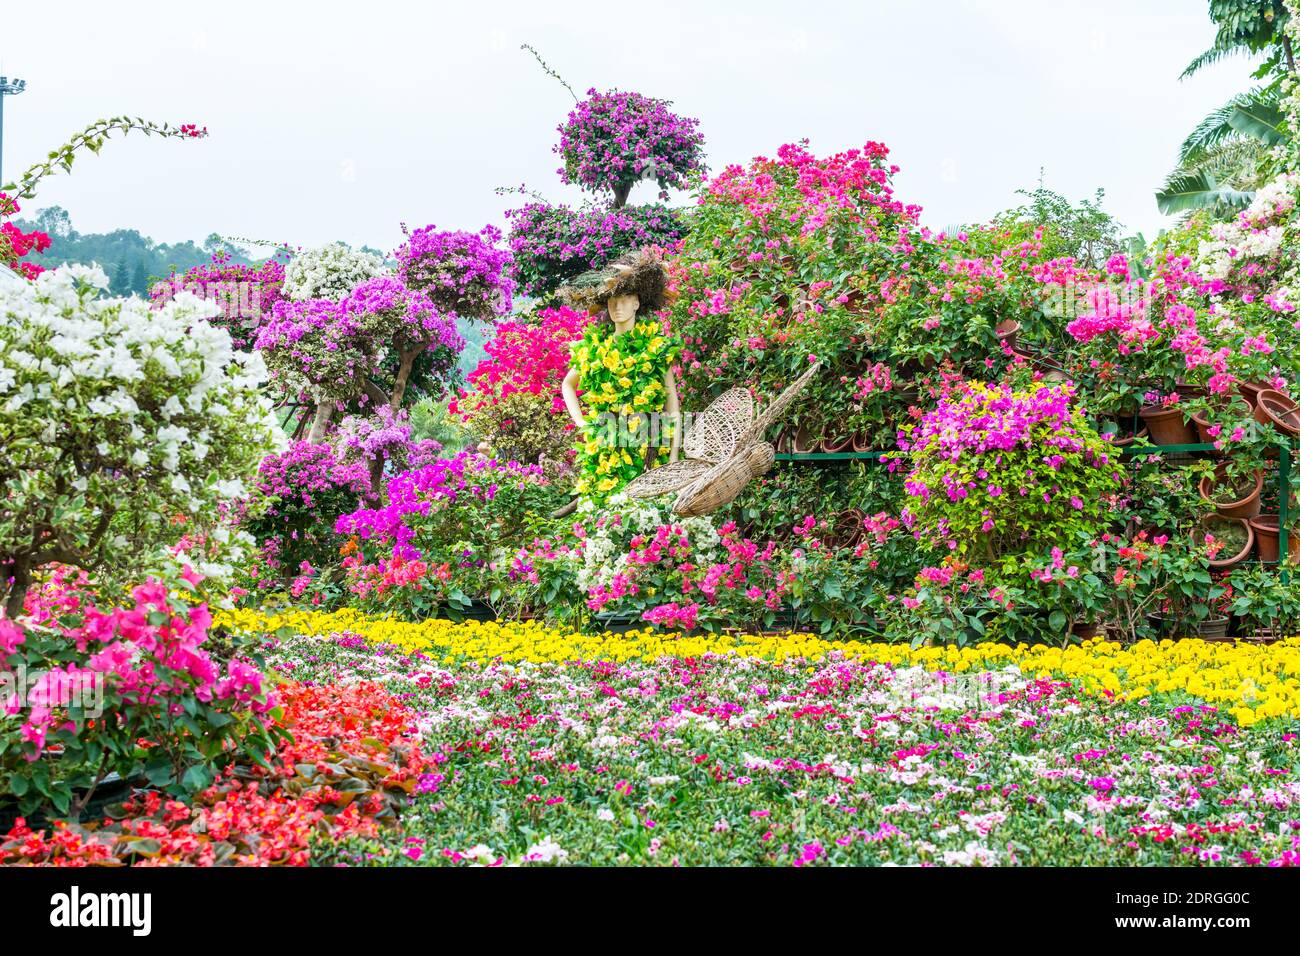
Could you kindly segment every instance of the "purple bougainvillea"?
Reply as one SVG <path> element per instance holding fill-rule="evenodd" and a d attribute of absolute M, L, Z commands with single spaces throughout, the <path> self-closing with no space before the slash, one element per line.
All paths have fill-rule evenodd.
<path fill-rule="evenodd" d="M 660 197 L 666 199 L 668 187 L 684 188 L 692 174 L 704 174 L 703 135 L 698 131 L 699 120 L 670 113 L 669 102 L 633 92 L 614 90 L 602 93 L 590 88 L 587 99 L 578 104 L 558 129 L 562 137 L 554 149 L 565 161 L 559 173 L 563 181 L 595 192 L 612 191 L 616 208 L 624 204 L 633 185 L 642 178 L 653 178 L 660 187 Z"/>

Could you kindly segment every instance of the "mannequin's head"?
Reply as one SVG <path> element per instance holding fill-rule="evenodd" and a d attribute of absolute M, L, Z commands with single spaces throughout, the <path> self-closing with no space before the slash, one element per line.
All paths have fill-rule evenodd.
<path fill-rule="evenodd" d="M 623 325 L 635 320 L 640 310 L 640 299 L 636 292 L 618 295 L 610 296 L 606 302 L 606 311 L 615 325 Z"/>

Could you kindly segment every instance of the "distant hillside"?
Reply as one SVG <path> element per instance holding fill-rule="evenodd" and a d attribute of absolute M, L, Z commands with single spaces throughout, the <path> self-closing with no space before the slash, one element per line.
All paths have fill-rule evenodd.
<path fill-rule="evenodd" d="M 239 249 L 223 242 L 215 232 L 200 245 L 190 241 L 175 244 L 159 243 L 133 229 L 121 229 L 106 233 L 80 233 L 75 230 L 67 211 L 56 205 L 41 211 L 31 219 L 14 221 L 23 230 L 39 229 L 51 237 L 51 248 L 44 254 L 30 254 L 26 259 L 49 269 L 66 263 L 99 264 L 110 277 L 110 291 L 119 295 L 136 294 L 147 297 L 151 283 L 177 272 L 210 262 L 214 251 L 225 247 L 234 263 L 250 262 Z M 471 371 L 485 354 L 482 345 L 492 328 L 461 320 L 457 325 L 467 344 L 459 364 L 464 372 Z M 378 250 L 363 247 L 363 251 L 384 255 Z"/>
<path fill-rule="evenodd" d="M 48 268 L 68 263 L 99 264 L 109 276 L 113 293 L 147 295 L 150 282 L 210 261 L 213 253 L 222 243 L 214 232 L 201 246 L 190 241 L 175 244 L 159 243 L 133 229 L 120 229 L 107 233 L 80 233 L 75 230 L 67 211 L 55 205 L 41 211 L 32 219 L 15 221 L 24 230 L 38 229 L 48 234 L 52 240 L 50 249 L 42 254 L 32 254 L 26 259 Z M 227 248 L 235 262 L 249 262 L 237 249 Z"/>

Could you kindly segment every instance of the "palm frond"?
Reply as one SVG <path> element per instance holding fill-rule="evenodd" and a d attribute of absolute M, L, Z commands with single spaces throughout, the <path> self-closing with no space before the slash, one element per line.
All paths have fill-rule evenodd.
<path fill-rule="evenodd" d="M 1179 156 L 1181 165 L 1196 164 L 1198 154 L 1214 147 L 1220 142 L 1237 134 L 1258 137 L 1266 147 L 1271 147 L 1284 137 L 1279 125 L 1284 118 L 1279 106 L 1279 93 L 1275 86 L 1253 89 L 1232 97 L 1229 101 L 1206 116 L 1181 145 Z"/>
<path fill-rule="evenodd" d="M 1179 169 L 1172 172 L 1156 196 L 1159 210 L 1162 214 L 1171 215 L 1208 209 L 1214 209 L 1221 212 L 1243 208 L 1248 205 L 1254 195 L 1253 191 L 1241 190 L 1220 183 L 1210 171 L 1204 169 L 1192 171 Z"/>

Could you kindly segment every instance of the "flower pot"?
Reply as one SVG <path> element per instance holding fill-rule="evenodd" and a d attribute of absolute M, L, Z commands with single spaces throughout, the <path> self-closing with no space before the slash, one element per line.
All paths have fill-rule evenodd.
<path fill-rule="evenodd" d="M 1199 411 L 1191 414 L 1191 420 L 1195 427 L 1200 441 L 1212 445 L 1216 440 L 1216 436 L 1209 433 L 1215 422 L 1211 418 L 1209 413 Z M 1238 397 L 1231 404 L 1236 407 L 1241 414 L 1247 416 L 1253 414 L 1253 407 L 1246 399 Z"/>
<path fill-rule="evenodd" d="M 793 432 L 791 448 L 793 454 L 809 454 L 817 449 L 817 440 L 806 425 L 801 425 Z"/>
<path fill-rule="evenodd" d="M 865 431 L 854 432 L 851 443 L 851 448 L 854 453 L 863 453 L 871 450 L 871 442 L 869 433 Z"/>
<path fill-rule="evenodd" d="M 1014 352 L 1016 349 L 1018 332 L 1021 330 L 1021 324 L 1015 320 L 1008 319 L 999 322 L 994 331 L 1000 343 L 1004 343 Z"/>
<path fill-rule="evenodd" d="M 1240 396 L 1253 408 L 1257 406 L 1258 402 L 1258 394 L 1262 391 L 1267 390 L 1271 390 L 1272 386 L 1266 382 L 1243 382 L 1238 384 L 1237 390 Z"/>
<path fill-rule="evenodd" d="M 1151 442 L 1156 445 L 1174 445 L 1195 443 L 1196 436 L 1181 407 L 1144 406 L 1139 413 L 1148 428 Z"/>
<path fill-rule="evenodd" d="M 1249 523 L 1256 536 L 1258 559 L 1264 563 L 1276 563 L 1280 561 L 1280 523 L 1279 516 L 1275 514 L 1261 514 L 1250 519 Z M 1300 536 L 1295 529 L 1289 529 L 1288 542 L 1288 563 L 1292 565 L 1300 565 Z"/>
<path fill-rule="evenodd" d="M 1149 433 L 1148 428 L 1142 427 L 1135 433 L 1130 431 L 1131 425 L 1131 418 L 1127 419 L 1114 419 L 1109 423 L 1115 425 L 1114 430 L 1104 430 L 1100 432 L 1103 438 L 1107 438 L 1114 447 L 1125 447 L 1132 444 L 1138 439 L 1147 437 Z"/>
<path fill-rule="evenodd" d="M 840 437 L 833 438 L 825 437 L 821 439 L 819 447 L 821 452 L 831 454 L 843 452 L 848 449 L 852 442 L 852 434 L 848 433 Z"/>
<path fill-rule="evenodd" d="M 1099 625 L 1095 622 L 1084 622 L 1076 621 L 1071 625 L 1070 634 L 1084 641 L 1094 638 L 1098 635 Z"/>
<path fill-rule="evenodd" d="M 1214 504 L 1217 512 L 1224 517 L 1246 519 L 1252 518 L 1260 513 L 1260 498 L 1263 488 L 1264 480 L 1262 471 L 1254 471 L 1253 484 L 1245 483 L 1238 490 L 1225 487 L 1226 469 L 1220 464 L 1214 476 L 1205 476 L 1200 480 L 1199 489 L 1202 498 Z M 1222 500 L 1226 493 L 1231 500 L 1227 501 Z"/>
<path fill-rule="evenodd" d="M 780 454 L 786 454 L 790 453 L 792 444 L 792 430 L 787 427 L 784 427 L 779 430 L 773 443 L 776 452 Z"/>
<path fill-rule="evenodd" d="M 1286 395 L 1274 389 L 1264 389 L 1258 392 L 1255 409 L 1255 418 L 1261 424 L 1272 426 L 1285 435 L 1291 437 L 1300 437 L 1300 407 Z"/>
<path fill-rule="evenodd" d="M 1197 626 L 1197 636 L 1204 640 L 1229 640 L 1227 633 L 1229 619 L 1225 616 L 1220 617 L 1211 615 L 1200 622 Z"/>
<path fill-rule="evenodd" d="M 1224 546 L 1217 553 L 1216 557 L 1209 559 L 1211 569 L 1222 570 L 1234 567 L 1249 558 L 1253 552 L 1255 543 L 1255 533 L 1248 521 L 1243 518 L 1231 518 L 1216 513 L 1203 517 L 1200 528 L 1193 532 L 1193 538 L 1197 544 L 1202 544 L 1206 535 L 1212 536 L 1221 542 L 1230 530 L 1244 532 L 1244 542 L 1235 553 L 1229 553 L 1231 546 Z"/>

